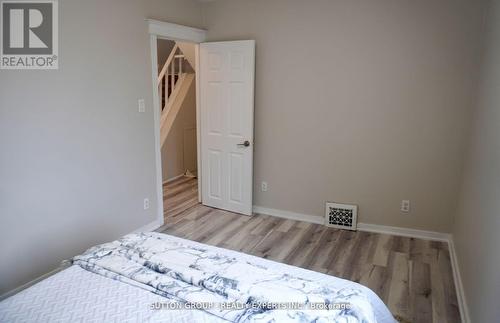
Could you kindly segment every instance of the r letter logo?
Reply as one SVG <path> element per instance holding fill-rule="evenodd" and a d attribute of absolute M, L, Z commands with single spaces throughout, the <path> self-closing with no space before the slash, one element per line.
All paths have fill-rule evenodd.
<path fill-rule="evenodd" d="M 58 69 L 58 19 L 57 0 L 49 0 L 32 2 L 20 0 L 6 0 L 1 2 L 1 36 L 0 69 Z"/>

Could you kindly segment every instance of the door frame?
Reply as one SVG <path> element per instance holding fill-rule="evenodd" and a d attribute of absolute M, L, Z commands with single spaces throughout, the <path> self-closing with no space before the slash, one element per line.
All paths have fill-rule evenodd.
<path fill-rule="evenodd" d="M 158 76 L 157 39 L 165 39 L 182 41 L 194 43 L 195 47 L 196 108 L 197 146 L 197 161 L 198 201 L 201 202 L 202 191 L 201 174 L 201 123 L 200 96 L 199 89 L 200 85 L 199 70 L 199 44 L 205 41 L 207 37 L 207 31 L 205 30 L 152 19 L 146 19 L 148 26 L 148 31 L 150 43 L 152 71 L 153 104 L 155 152 L 156 174 L 157 198 L 157 222 L 161 227 L 164 223 L 163 196 L 162 162 L 161 157 L 160 126 L 160 122 L 161 116 L 160 111 L 158 87 L 156 85 Z"/>

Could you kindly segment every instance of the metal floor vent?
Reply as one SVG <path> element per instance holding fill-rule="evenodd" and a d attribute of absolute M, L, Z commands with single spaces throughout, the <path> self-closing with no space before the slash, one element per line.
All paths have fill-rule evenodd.
<path fill-rule="evenodd" d="M 351 205 L 335 203 L 327 202 L 326 204 L 325 221 L 325 225 L 331 227 L 352 230 L 356 230 L 357 222 L 357 205 Z"/>

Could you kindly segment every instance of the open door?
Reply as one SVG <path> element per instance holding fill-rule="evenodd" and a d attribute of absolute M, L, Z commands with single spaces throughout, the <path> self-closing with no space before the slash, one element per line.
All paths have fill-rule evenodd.
<path fill-rule="evenodd" d="M 255 41 L 251 40 L 236 41 L 205 43 L 200 43 L 200 99 L 201 115 L 202 203 L 208 206 L 214 207 L 248 215 L 252 215 L 253 167 L 254 74 L 255 70 Z"/>

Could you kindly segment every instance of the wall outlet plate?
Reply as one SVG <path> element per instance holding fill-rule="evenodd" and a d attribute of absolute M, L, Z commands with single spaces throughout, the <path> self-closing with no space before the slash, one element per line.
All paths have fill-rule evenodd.
<path fill-rule="evenodd" d="M 402 200 L 401 203 L 401 212 L 408 213 L 410 212 L 410 200 Z"/>

